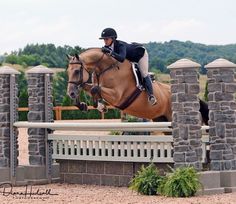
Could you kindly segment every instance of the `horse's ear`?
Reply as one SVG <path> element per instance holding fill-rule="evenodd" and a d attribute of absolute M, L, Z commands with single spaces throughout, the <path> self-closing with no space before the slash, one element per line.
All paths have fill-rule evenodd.
<path fill-rule="evenodd" d="M 75 56 L 77 60 L 79 60 L 79 56 L 76 52 Z"/>
<path fill-rule="evenodd" d="M 66 54 L 67 59 L 70 60 L 71 58 L 72 57 L 68 54 Z"/>

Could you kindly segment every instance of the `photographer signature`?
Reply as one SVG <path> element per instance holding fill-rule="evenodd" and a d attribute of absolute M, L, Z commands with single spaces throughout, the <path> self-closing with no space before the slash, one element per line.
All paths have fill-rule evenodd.
<path fill-rule="evenodd" d="M 4 183 L 0 184 L 0 195 L 7 196 L 20 196 L 26 198 L 35 196 L 39 197 L 44 196 L 50 196 L 59 195 L 55 193 L 52 193 L 52 189 L 48 188 L 49 189 L 38 189 L 40 188 L 33 189 L 33 186 L 31 185 L 25 185 L 24 188 L 25 186 L 24 190 L 20 191 L 18 191 L 14 190 L 14 186 L 10 183 Z"/>

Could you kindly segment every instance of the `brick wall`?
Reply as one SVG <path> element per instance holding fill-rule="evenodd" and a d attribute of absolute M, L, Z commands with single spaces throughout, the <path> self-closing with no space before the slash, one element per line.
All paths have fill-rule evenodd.
<path fill-rule="evenodd" d="M 123 162 L 117 162 L 99 161 L 65 160 L 57 160 L 60 164 L 60 170 L 61 182 L 65 183 L 88 184 L 96 185 L 119 186 L 128 186 L 130 181 L 138 170 L 139 170 L 143 163 Z M 157 168 L 162 172 L 168 168 L 166 164 L 156 164 Z M 144 165 L 148 165 L 146 162 Z"/>

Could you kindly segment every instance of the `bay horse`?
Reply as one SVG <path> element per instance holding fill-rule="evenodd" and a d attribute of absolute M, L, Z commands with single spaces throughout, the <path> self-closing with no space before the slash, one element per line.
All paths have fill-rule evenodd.
<path fill-rule="evenodd" d="M 109 104 L 120 109 L 125 113 L 141 118 L 150 119 L 154 121 L 172 121 L 171 98 L 171 93 L 170 86 L 167 84 L 161 83 L 157 81 L 153 83 L 153 91 L 158 103 L 153 106 L 149 104 L 146 91 L 141 90 L 137 87 L 135 77 L 132 68 L 132 63 L 126 59 L 122 64 L 112 57 L 102 52 L 100 48 L 90 48 L 79 55 L 71 56 L 68 55 L 69 63 L 67 71 L 68 73 L 68 82 L 67 93 L 71 99 L 77 99 L 79 109 L 86 109 L 85 104 L 80 102 L 79 95 L 80 90 L 83 89 L 87 92 L 92 95 L 94 100 L 103 99 Z M 207 105 L 204 101 L 200 101 L 202 115 L 205 123 L 208 119 Z M 92 77 L 92 83 L 90 82 Z"/>

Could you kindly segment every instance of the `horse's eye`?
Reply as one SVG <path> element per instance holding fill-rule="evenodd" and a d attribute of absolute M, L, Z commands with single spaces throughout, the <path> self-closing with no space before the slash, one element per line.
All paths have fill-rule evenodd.
<path fill-rule="evenodd" d="M 80 74 L 80 70 L 75 70 L 75 74 L 78 75 Z"/>

